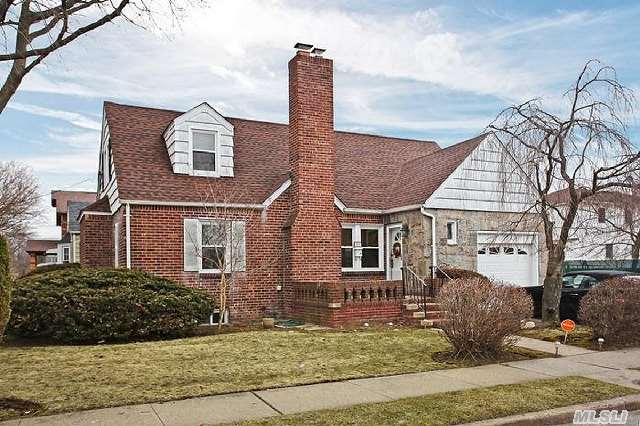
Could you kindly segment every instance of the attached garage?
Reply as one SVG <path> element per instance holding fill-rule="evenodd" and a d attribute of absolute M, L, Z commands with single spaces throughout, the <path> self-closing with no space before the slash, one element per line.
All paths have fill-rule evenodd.
<path fill-rule="evenodd" d="M 537 286 L 539 281 L 538 260 L 538 249 L 537 233 L 501 233 L 482 231 L 477 233 L 477 271 L 495 280 L 507 282 L 520 286 Z"/>

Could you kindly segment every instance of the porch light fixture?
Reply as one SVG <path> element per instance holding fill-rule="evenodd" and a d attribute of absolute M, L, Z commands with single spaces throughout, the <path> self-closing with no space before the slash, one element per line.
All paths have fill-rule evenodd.
<path fill-rule="evenodd" d="M 401 227 L 401 232 L 403 237 L 408 237 L 409 233 L 410 233 L 408 224 L 404 223 L 403 223 Z"/>

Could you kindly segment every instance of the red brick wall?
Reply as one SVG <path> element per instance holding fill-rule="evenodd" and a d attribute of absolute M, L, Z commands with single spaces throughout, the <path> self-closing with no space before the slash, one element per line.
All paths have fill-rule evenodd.
<path fill-rule="evenodd" d="M 343 280 L 338 283 L 296 283 L 294 297 L 293 316 L 304 321 L 332 326 L 338 326 L 368 322 L 399 321 L 402 317 L 402 281 L 386 281 L 361 279 L 356 281 L 348 280 Z"/>
<path fill-rule="evenodd" d="M 292 185 L 290 189 L 289 267 L 291 280 L 298 282 L 337 281 L 340 276 L 340 227 L 334 210 L 336 154 L 333 114 L 333 62 L 328 59 L 310 56 L 308 52 L 299 52 L 289 61 L 289 164 L 292 177 Z"/>
<path fill-rule="evenodd" d="M 271 204 L 263 221 L 260 210 L 247 211 L 181 207 L 151 206 L 131 206 L 131 260 L 133 269 L 141 269 L 168 278 L 192 287 L 205 289 L 217 300 L 219 293 L 219 276 L 211 274 L 200 274 L 196 272 L 185 272 L 183 262 L 183 227 L 185 218 L 199 218 L 208 217 L 246 220 L 246 272 L 236 272 L 234 276 L 235 282 L 229 300 L 231 319 L 233 323 L 246 323 L 258 320 L 266 314 L 272 315 L 285 316 L 289 313 L 291 304 L 290 289 L 284 281 L 285 259 L 283 248 L 284 236 L 282 228 L 287 217 L 288 205 L 285 196 Z M 276 289 L 277 285 L 283 286 L 281 292 Z"/>
<path fill-rule="evenodd" d="M 94 267 L 114 267 L 114 254 L 113 227 L 112 216 L 108 215 L 95 215 L 85 214 L 80 224 L 81 233 L 80 234 L 80 263 L 85 266 Z"/>

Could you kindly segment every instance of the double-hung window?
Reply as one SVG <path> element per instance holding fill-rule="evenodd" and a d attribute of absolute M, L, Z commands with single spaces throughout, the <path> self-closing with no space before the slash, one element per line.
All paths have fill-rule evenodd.
<path fill-rule="evenodd" d="M 237 220 L 184 218 L 184 271 L 190 271 L 208 274 L 215 274 L 223 272 L 246 271 L 245 228 L 245 221 Z"/>
<path fill-rule="evenodd" d="M 352 225 L 344 225 L 342 229 L 341 247 L 342 259 L 342 271 L 383 271 L 383 227 L 376 225 L 354 224 Z"/>
<path fill-rule="evenodd" d="M 217 171 L 217 162 L 216 133 L 212 131 L 193 129 L 191 130 L 192 152 L 192 165 L 194 174 L 199 175 L 215 175 Z"/>
<path fill-rule="evenodd" d="M 63 246 L 62 249 L 62 262 L 65 263 L 69 263 L 70 261 L 70 246 Z"/>
<path fill-rule="evenodd" d="M 219 272 L 224 270 L 227 253 L 227 246 L 228 224 L 223 221 L 214 221 L 210 222 L 201 222 L 202 248 L 202 262 L 201 271 L 206 272 Z"/>

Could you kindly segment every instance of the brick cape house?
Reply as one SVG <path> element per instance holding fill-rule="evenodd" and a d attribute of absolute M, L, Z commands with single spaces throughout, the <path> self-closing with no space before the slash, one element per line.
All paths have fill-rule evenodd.
<path fill-rule="evenodd" d="M 332 325 L 368 320 L 398 320 L 402 314 L 402 262 L 418 275 L 429 276 L 431 267 L 447 264 L 474 269 L 524 285 L 537 285 L 541 268 L 537 232 L 505 232 L 504 222 L 523 209 L 517 195 L 508 203 L 499 200 L 495 190 L 499 151 L 491 135 L 482 135 L 443 149 L 434 142 L 335 131 L 333 108 L 333 62 L 314 51 L 299 49 L 289 63 L 289 125 L 222 116 L 206 102 L 184 112 L 105 103 L 100 155 L 98 201 L 81 211 L 81 263 L 92 266 L 114 266 L 145 270 L 215 294 L 223 267 L 241 277 L 230 298 L 230 319 L 234 322 L 251 322 L 267 314 Z M 230 238 L 212 242 L 208 235 L 221 224 L 241 242 L 236 248 L 229 245 Z M 233 265 L 209 261 L 206 252 L 241 260 Z"/>

